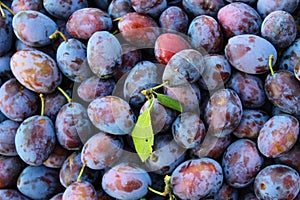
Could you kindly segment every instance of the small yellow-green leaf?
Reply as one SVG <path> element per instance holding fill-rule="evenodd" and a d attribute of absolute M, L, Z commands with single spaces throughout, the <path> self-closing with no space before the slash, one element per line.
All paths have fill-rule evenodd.
<path fill-rule="evenodd" d="M 157 100 L 162 104 L 165 106 L 180 112 L 182 112 L 182 107 L 179 101 L 176 100 L 168 96 L 163 94 L 155 93 L 157 97 Z"/>
<path fill-rule="evenodd" d="M 144 111 L 138 118 L 137 122 L 132 132 L 132 136 L 135 148 L 137 153 L 141 159 L 142 163 L 143 162 L 148 159 L 152 152 L 152 147 L 154 143 L 154 136 L 151 121 L 150 110 L 151 112 L 151 106 L 149 106 L 149 108 Z"/>

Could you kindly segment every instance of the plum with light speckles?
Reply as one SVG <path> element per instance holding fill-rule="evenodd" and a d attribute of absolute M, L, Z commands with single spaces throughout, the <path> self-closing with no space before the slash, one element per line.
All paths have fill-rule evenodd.
<path fill-rule="evenodd" d="M 108 78 L 113 76 L 116 71 L 118 66 L 121 65 L 122 59 L 122 49 L 121 45 L 116 37 L 112 34 L 106 31 L 97 31 L 89 38 L 87 46 L 87 61 L 90 68 L 92 72 L 96 75 L 101 78 Z"/>
<path fill-rule="evenodd" d="M 110 31 L 112 28 L 112 21 L 109 15 L 105 12 L 97 8 L 82 8 L 72 13 L 72 14 L 68 19 L 66 26 L 68 32 L 73 38 L 88 40 L 95 32 L 100 31 Z"/>
<path fill-rule="evenodd" d="M 126 200 L 137 200 L 143 197 L 147 194 L 148 190 L 148 186 L 151 185 L 151 181 L 150 177 L 147 172 L 143 169 L 132 164 L 126 163 L 121 163 L 109 169 L 103 176 L 102 181 L 102 187 L 105 192 L 111 196 L 115 198 Z"/>
<path fill-rule="evenodd" d="M 264 89 L 264 84 L 262 80 L 258 77 L 254 75 L 244 73 L 240 72 L 237 72 L 233 74 L 228 82 L 228 87 L 234 90 L 239 96 L 241 100 L 244 107 L 247 108 L 257 108 L 262 106 L 266 101 L 266 95 Z"/>
<path fill-rule="evenodd" d="M 293 147 L 297 140 L 299 133 L 299 124 L 298 120 L 294 117 L 290 115 L 286 114 L 276 115 L 270 118 L 264 125 L 260 131 L 258 137 L 257 142 L 259 151 L 265 156 L 271 158 L 275 158 L 288 151 Z"/>
<path fill-rule="evenodd" d="M 232 65 L 234 67 L 238 70 L 246 73 L 253 74 L 261 74 L 265 73 L 269 71 L 269 64 L 268 66 L 269 57 L 272 53 L 273 57 L 273 62 L 275 65 L 277 58 L 277 52 L 274 46 L 270 42 L 263 38 L 256 35 L 250 34 L 246 34 L 242 35 L 238 35 L 230 38 L 225 48 L 225 53 L 226 57 Z"/>
<path fill-rule="evenodd" d="M 21 40 L 24 43 L 30 46 L 38 47 L 45 46 L 51 44 L 52 40 L 48 37 L 58 29 L 58 28 L 55 22 L 50 18 L 46 15 L 38 11 L 30 10 L 25 10 L 19 12 L 13 17 L 12 24 L 14 32 L 17 38 Z"/>
<path fill-rule="evenodd" d="M 210 158 L 200 158 L 198 159 L 188 160 L 180 164 L 172 173 L 171 178 L 171 182 L 173 193 L 181 199 L 197 200 L 205 197 L 211 195 L 213 195 L 218 192 L 222 185 L 223 181 L 223 173 L 220 164 L 216 161 Z"/>
<path fill-rule="evenodd" d="M 112 0 L 108 7 L 108 14 L 114 18 L 118 18 L 121 17 L 126 14 L 133 11 L 133 9 L 131 5 L 131 0 Z"/>
<path fill-rule="evenodd" d="M 174 139 L 175 140 L 177 144 L 186 149 L 189 149 L 194 148 L 199 145 L 200 145 L 203 140 L 205 136 L 205 128 L 204 124 L 198 115 L 194 113 L 188 112 L 184 112 L 186 113 L 181 113 L 175 120 L 172 125 L 172 132 Z"/>
<path fill-rule="evenodd" d="M 152 153 L 145 163 L 147 167 L 150 171 L 152 171 L 157 174 L 164 175 L 170 174 L 178 165 L 184 161 L 186 153 L 186 149 L 178 145 L 175 141 L 171 135 L 156 135 L 154 141 L 153 151 Z"/>
<path fill-rule="evenodd" d="M 300 99 L 300 83 L 295 77 L 293 73 L 285 70 L 280 70 L 276 72 L 275 71 L 274 75 L 270 74 L 266 77 L 264 86 L 267 97 L 270 101 L 282 111 L 286 113 L 299 115 L 300 113 L 300 107 L 299 103 Z"/>
<path fill-rule="evenodd" d="M 187 13 L 191 14 L 195 16 L 203 15 L 207 15 L 215 17 L 220 9 L 225 5 L 224 1 L 222 0 L 205 0 L 207 1 L 199 0 L 183 0 L 182 3 L 183 6 Z"/>
<path fill-rule="evenodd" d="M 229 134 L 235 129 L 237 128 L 241 120 L 243 110 L 241 101 L 236 92 L 230 89 L 220 89 L 215 92 L 211 97 L 206 107 L 206 110 L 204 118 L 208 126 L 207 131 L 212 135 L 219 137 L 224 137 Z"/>
<path fill-rule="evenodd" d="M 75 182 L 68 186 L 64 192 L 63 195 L 63 199 L 66 200 L 78 199 L 91 200 L 97 200 L 96 190 L 95 189 L 93 185 L 87 182 L 81 181 L 83 182 Z"/>
<path fill-rule="evenodd" d="M 18 155 L 16 150 L 15 143 L 15 136 L 20 123 L 8 119 L 0 123 L 0 154 L 6 156 L 14 156 Z"/>
<path fill-rule="evenodd" d="M 299 68 L 300 64 L 300 38 L 299 38 L 295 40 L 287 49 L 283 51 L 282 56 L 282 58 L 279 67 L 281 69 L 287 70 L 293 72 L 296 67 Z"/>
<path fill-rule="evenodd" d="M 41 116 L 35 115 L 24 120 L 20 125 L 17 131 L 15 138 L 15 143 L 16 149 L 18 154 L 24 162 L 30 165 L 37 166 L 43 164 L 44 160 L 45 162 L 53 150 L 55 146 L 56 138 L 54 127 L 52 120 L 45 116 Z"/>
<path fill-rule="evenodd" d="M 77 178 L 82 168 L 83 164 L 81 160 L 81 152 L 74 151 L 66 160 L 65 158 L 65 160 L 61 167 L 59 171 L 59 179 L 61 184 L 66 188 L 71 184 L 77 181 Z M 94 170 L 86 166 L 84 170 L 80 179 L 83 181 L 88 182 L 94 184 L 99 175 L 99 171 Z"/>
<path fill-rule="evenodd" d="M 289 200 L 295 198 L 299 192 L 300 188 L 300 181 L 299 174 L 294 169 L 289 167 L 285 165 L 275 164 L 277 165 L 272 165 L 268 166 L 260 171 L 256 177 L 254 183 L 254 192 L 258 199 L 274 199 Z"/>
<path fill-rule="evenodd" d="M 78 150 L 83 144 L 86 141 L 92 136 L 92 125 L 89 120 L 87 112 L 85 107 L 78 103 L 74 102 L 70 102 L 61 107 L 57 115 L 55 122 L 55 129 L 57 138 L 60 145 L 65 148 L 69 150 Z"/>
<path fill-rule="evenodd" d="M 80 9 L 82 9 L 88 7 L 88 4 L 87 0 L 74 0 L 68 1 L 62 0 L 56 1 L 58 0 L 45 0 L 47 1 L 43 1 L 43 5 L 47 12 L 51 15 L 57 18 L 64 19 L 68 19 L 72 13 Z"/>
<path fill-rule="evenodd" d="M 233 132 L 233 133 L 236 137 L 241 138 L 256 139 L 258 136 L 259 132 L 265 123 L 269 118 L 269 116 L 265 111 L 259 110 L 254 110 L 244 109 L 243 111 L 242 118 L 238 126 Z"/>
<path fill-rule="evenodd" d="M 216 53 L 221 51 L 223 46 L 223 36 L 220 25 L 219 24 L 213 17 L 205 15 L 201 15 L 196 17 L 195 17 L 191 23 L 190 24 L 188 30 L 188 34 L 191 38 L 191 42 L 192 46 L 196 49 L 203 49 L 203 48 L 209 53 Z"/>
<path fill-rule="evenodd" d="M 35 50 L 20 50 L 15 53 L 11 58 L 11 69 L 14 75 L 19 82 L 27 88 L 35 92 L 40 93 L 49 93 L 53 92 L 62 81 L 62 76 L 60 71 L 57 66 L 56 62 L 49 56 L 41 51 Z"/>
<path fill-rule="evenodd" d="M 104 96 L 106 97 L 97 98 L 89 104 L 87 109 L 88 115 L 91 121 L 99 130 L 112 134 L 119 135 L 123 135 L 127 134 L 131 132 L 135 124 L 135 117 L 128 103 L 122 99 L 118 97 L 114 96 Z"/>
<path fill-rule="evenodd" d="M 279 48 L 284 48 L 289 47 L 296 38 L 297 32 L 296 25 L 295 21 L 293 17 L 290 13 L 283 11 L 274 11 L 269 14 L 266 17 L 263 21 L 262 25 L 261 26 L 261 35 L 268 40 L 274 45 Z"/>
<path fill-rule="evenodd" d="M 270 13 L 277 10 L 283 10 L 287 12 L 292 13 L 296 10 L 300 2 L 299 0 L 257 0 L 257 10 L 262 17 L 264 18 Z"/>
<path fill-rule="evenodd" d="M 86 47 L 83 43 L 76 39 L 72 38 L 62 42 L 57 49 L 56 56 L 56 60 L 57 64 L 61 71 L 66 77 L 75 82 L 81 82 L 86 79 L 92 75 L 92 73 L 88 64 L 87 59 L 87 51 Z"/>
<path fill-rule="evenodd" d="M 48 199 L 54 195 L 62 191 L 63 187 L 62 186 L 59 182 L 58 175 L 58 171 L 54 169 L 48 168 L 42 165 L 40 166 L 27 166 L 21 173 L 18 179 L 17 186 L 18 190 L 23 194 L 32 199 Z"/>
<path fill-rule="evenodd" d="M 97 170 L 112 166 L 114 164 L 119 160 L 122 155 L 123 150 L 122 149 L 124 145 L 123 141 L 121 137 L 116 136 L 101 132 L 100 132 L 90 138 L 85 144 L 82 149 L 81 160 L 83 163 L 87 163 L 85 164 L 92 169 L 96 169 Z"/>
<path fill-rule="evenodd" d="M 163 11 L 159 18 L 159 21 L 160 27 L 164 29 L 168 32 L 174 32 L 172 31 L 180 32 L 185 34 L 187 32 L 188 26 L 188 20 L 189 22 L 188 16 L 185 12 L 184 10 L 179 7 L 175 6 L 171 6 L 169 7 Z"/>
<path fill-rule="evenodd" d="M 224 172 L 224 176 L 227 183 L 231 186 L 235 188 L 240 188 L 245 187 L 249 185 L 253 182 L 256 175 L 260 171 L 264 161 L 256 146 L 256 143 L 248 139 L 240 139 L 231 144 L 226 150 L 223 156 L 222 161 L 222 165 Z"/>
<path fill-rule="evenodd" d="M 3 84 L 0 88 L 0 109 L 3 114 L 8 118 L 14 121 L 16 121 L 20 122 L 27 118 L 28 117 L 33 115 L 37 112 L 38 108 L 36 105 L 38 105 L 39 99 L 37 95 L 31 91 L 25 88 L 14 78 L 12 78 Z"/>
<path fill-rule="evenodd" d="M 255 9 L 250 6 L 250 5 L 240 2 L 235 2 L 227 5 L 220 9 L 217 17 L 221 26 L 223 30 L 224 35 L 228 38 L 232 37 L 233 36 L 245 34 L 257 34 L 260 32 L 260 28 L 262 21 L 261 17 L 260 16 Z"/>
<path fill-rule="evenodd" d="M 13 0 L 11 4 L 11 9 L 16 13 L 23 10 L 29 10 L 42 11 L 43 9 L 43 0 Z"/>

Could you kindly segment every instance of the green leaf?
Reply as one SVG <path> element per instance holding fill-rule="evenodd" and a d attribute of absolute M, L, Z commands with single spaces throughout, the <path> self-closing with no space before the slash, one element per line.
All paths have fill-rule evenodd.
<path fill-rule="evenodd" d="M 165 106 L 180 112 L 182 112 L 182 107 L 179 101 L 176 100 L 168 96 L 163 94 L 155 93 L 157 97 L 157 100 L 162 104 Z"/>
<path fill-rule="evenodd" d="M 152 152 L 152 147 L 154 143 L 154 135 L 151 122 L 151 118 L 150 113 L 153 103 L 153 97 L 150 103 L 150 105 L 138 118 L 137 122 L 132 132 L 132 136 L 134 144 L 136 151 L 141 159 L 142 163 L 148 159 Z"/>

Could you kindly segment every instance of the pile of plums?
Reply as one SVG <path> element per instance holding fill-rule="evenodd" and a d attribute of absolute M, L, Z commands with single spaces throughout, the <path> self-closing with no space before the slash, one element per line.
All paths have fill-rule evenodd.
<path fill-rule="evenodd" d="M 300 0 L 294 0 L 69 0 L 0 0 L 0 199 L 7 200 L 39 199 L 64 200 L 114 200 L 176 200 L 223 199 L 242 200 L 287 200 L 300 199 L 300 150 L 299 131 L 300 109 Z M 143 162 L 140 152 L 150 147 L 137 145 L 136 135 L 147 142 L 154 140 L 151 153 Z M 182 112 L 172 108 L 170 99 L 180 103 Z M 158 93 L 171 97 L 164 105 L 160 100 Z"/>

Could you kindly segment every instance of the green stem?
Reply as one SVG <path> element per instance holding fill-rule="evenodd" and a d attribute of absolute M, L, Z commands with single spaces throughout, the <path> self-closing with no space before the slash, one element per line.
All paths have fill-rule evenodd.
<path fill-rule="evenodd" d="M 118 17 L 120 18 L 116 18 L 111 21 L 113 22 L 119 21 L 123 18 L 122 17 Z"/>
<path fill-rule="evenodd" d="M 42 93 L 38 96 L 40 96 L 41 102 L 41 116 L 44 116 L 45 102 L 45 100 L 43 94 Z"/>
<path fill-rule="evenodd" d="M 70 97 L 62 88 L 58 87 L 57 88 L 66 98 L 69 103 L 73 102 L 72 101 L 72 99 Z"/>
<path fill-rule="evenodd" d="M 151 98 L 154 91 L 155 90 L 156 90 L 168 84 L 169 82 L 170 81 L 165 81 L 165 82 L 159 85 L 152 88 L 151 88 L 144 90 L 141 91 L 142 94 L 147 97 L 151 96 Z"/>
<path fill-rule="evenodd" d="M 16 13 L 10 9 L 10 8 L 0 1 L 0 3 L 1 7 L 2 7 L 9 11 L 12 15 L 15 15 Z M 2 9 L 3 8 L 1 8 L 1 9 Z M 3 15 L 2 16 L 3 18 Z M 5 19 L 5 16 L 4 17 Z"/>
<path fill-rule="evenodd" d="M 77 178 L 77 182 L 81 183 L 79 182 L 81 182 L 81 178 L 83 173 L 86 166 L 86 163 L 83 163 L 83 165 L 81 169 Z"/>
<path fill-rule="evenodd" d="M 271 73 L 272 77 L 274 75 L 273 66 L 273 60 L 274 56 L 271 54 L 269 57 L 269 66 Z"/>
<path fill-rule="evenodd" d="M 159 85 L 152 88 L 152 90 L 155 90 L 160 88 L 170 83 L 168 82 L 170 81 L 165 81 L 165 82 Z"/>
<path fill-rule="evenodd" d="M 0 3 L 0 10 L 2 18 L 6 18 L 6 15 Z"/>
<path fill-rule="evenodd" d="M 48 37 L 51 39 L 53 39 L 58 37 L 58 34 L 61 38 L 62 37 L 65 42 L 68 42 L 68 40 L 64 34 L 60 31 L 56 30 L 56 31 Z"/>

